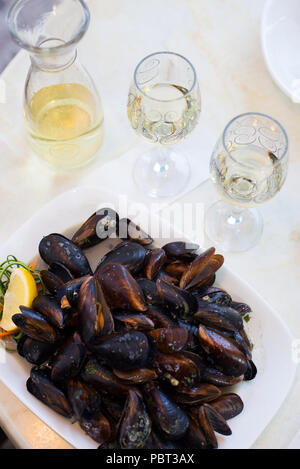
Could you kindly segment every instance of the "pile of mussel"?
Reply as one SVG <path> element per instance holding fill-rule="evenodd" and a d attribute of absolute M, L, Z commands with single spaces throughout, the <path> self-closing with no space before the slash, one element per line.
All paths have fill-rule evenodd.
<path fill-rule="evenodd" d="M 78 421 L 81 428 L 103 448 L 137 449 L 141 448 L 184 449 L 218 448 L 216 434 L 231 435 L 227 421 L 243 411 L 243 402 L 237 394 L 228 391 L 228 387 L 255 377 L 256 368 L 251 358 L 252 345 L 244 329 L 243 317 L 251 311 L 246 304 L 233 301 L 230 294 L 214 285 L 216 273 L 225 260 L 212 248 L 198 254 L 198 246 L 179 242 L 171 242 L 160 248 L 154 247 L 152 238 L 127 219 L 120 219 L 112 209 L 102 209 L 91 216 L 70 240 L 59 234 L 46 235 L 39 244 L 39 254 L 49 267 L 40 273 L 48 293 L 43 293 L 36 297 L 31 308 L 20 306 L 21 313 L 13 315 L 13 321 L 24 334 L 18 345 L 18 353 L 33 365 L 27 384 L 28 391 L 50 408 L 67 418 Z M 114 235 L 118 235 L 120 242 L 101 259 L 93 273 L 84 251 Z"/>

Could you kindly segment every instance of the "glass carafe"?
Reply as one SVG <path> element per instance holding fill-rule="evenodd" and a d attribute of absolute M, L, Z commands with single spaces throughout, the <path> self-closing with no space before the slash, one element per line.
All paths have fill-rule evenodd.
<path fill-rule="evenodd" d="M 87 30 L 90 17 L 88 8 L 82 0 L 17 0 L 10 10 L 8 16 L 8 23 L 10 31 L 15 41 L 30 54 L 31 64 L 26 80 L 24 98 L 24 118 L 32 149 L 47 162 L 56 167 L 68 169 L 81 166 L 89 162 L 96 154 L 103 140 L 103 114 L 100 98 L 91 77 L 78 61 L 76 46 Z"/>

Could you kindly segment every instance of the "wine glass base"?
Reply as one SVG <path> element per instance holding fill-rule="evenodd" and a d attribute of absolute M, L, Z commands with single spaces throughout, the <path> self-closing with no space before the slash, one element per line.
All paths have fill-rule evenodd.
<path fill-rule="evenodd" d="M 224 251 L 233 252 L 240 252 L 248 250 L 255 246 L 260 240 L 263 230 L 263 220 L 260 212 L 256 209 L 239 209 L 223 201 L 219 201 L 210 206 L 205 215 L 205 225 L 206 233 L 212 242 Z"/>
<path fill-rule="evenodd" d="M 138 157 L 133 170 L 133 174 L 134 180 L 140 191 L 149 196 L 157 198 L 162 197 L 172 197 L 177 195 L 184 190 L 188 183 L 190 176 L 190 168 L 188 160 L 184 155 L 169 148 L 156 148 Z"/>

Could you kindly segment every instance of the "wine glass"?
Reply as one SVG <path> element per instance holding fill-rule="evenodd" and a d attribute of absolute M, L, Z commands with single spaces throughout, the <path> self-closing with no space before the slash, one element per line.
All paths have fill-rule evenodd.
<path fill-rule="evenodd" d="M 216 188 L 225 200 L 217 202 L 207 210 L 205 224 L 208 237 L 226 251 L 237 252 L 247 250 L 254 246 L 259 240 L 263 230 L 263 220 L 258 210 L 252 207 L 262 204 L 274 197 L 281 188 L 286 178 L 288 162 L 288 137 L 282 125 L 270 116 L 259 113 L 246 113 L 236 117 L 228 123 L 213 152 L 210 164 L 210 172 L 211 178 Z"/>
<path fill-rule="evenodd" d="M 140 61 L 135 70 L 133 82 L 130 88 L 127 107 L 129 120 L 134 130 L 150 141 L 160 145 L 143 154 L 138 158 L 134 168 L 134 180 L 141 190 L 148 195 L 154 197 L 163 197 L 174 196 L 183 190 L 189 180 L 190 172 L 188 160 L 182 152 L 176 152 L 167 146 L 176 144 L 188 136 L 194 129 L 198 121 L 201 109 L 201 101 L 199 87 L 195 70 L 192 64 L 183 56 L 172 52 L 159 52 L 149 55 Z"/>

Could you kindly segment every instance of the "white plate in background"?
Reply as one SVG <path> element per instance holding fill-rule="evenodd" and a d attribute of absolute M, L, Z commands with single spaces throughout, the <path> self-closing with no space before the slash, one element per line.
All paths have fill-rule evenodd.
<path fill-rule="evenodd" d="M 300 0 L 267 0 L 263 11 L 261 29 L 262 48 L 266 64 L 273 79 L 280 89 L 296 103 L 300 103 Z"/>
<path fill-rule="evenodd" d="M 228 290 L 235 300 L 240 300 L 250 304 L 253 310 L 252 318 L 247 325 L 247 330 L 254 344 L 253 358 L 258 368 L 257 378 L 250 382 L 244 382 L 235 387 L 244 402 L 245 408 L 241 414 L 229 422 L 233 435 L 229 437 L 218 436 L 220 449 L 235 448 L 249 448 L 274 416 L 283 402 L 292 384 L 297 366 L 292 360 L 291 349 L 292 338 L 287 328 L 278 314 L 252 288 L 224 265 L 218 274 L 216 283 Z M 9 253 L 28 263 L 37 255 L 39 242 L 43 236 L 53 232 L 63 233 L 82 224 L 94 211 L 111 203 L 117 205 L 117 197 L 95 187 L 81 187 L 60 195 L 42 208 L 13 235 L 0 249 L 0 259 L 4 260 Z M 72 424 L 66 419 L 60 416 L 44 405 L 26 391 L 26 381 L 30 372 L 31 365 L 15 353 L 6 353 L 0 364 L 0 379 L 26 406 L 62 437 L 76 448 L 97 448 L 97 444 L 83 433 L 77 424 Z M 171 239 L 154 240 L 159 247 L 172 239 L 183 239 L 182 234 L 177 232 L 173 227 Z M 159 220 L 157 216 L 149 214 L 151 226 L 156 226 L 158 221 L 162 228 L 167 228 L 166 222 Z M 140 219 L 134 219 L 138 224 Z"/>

